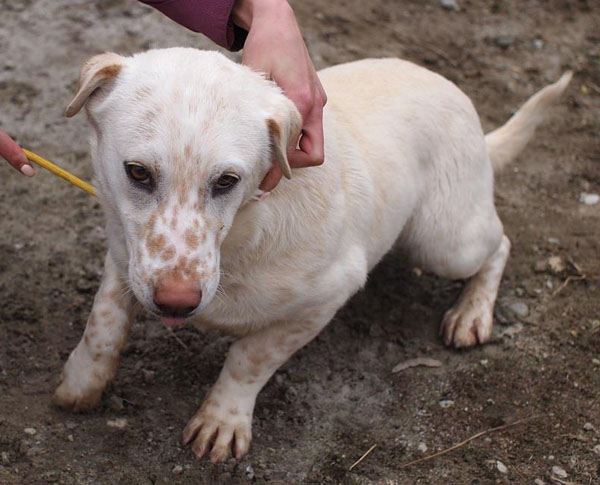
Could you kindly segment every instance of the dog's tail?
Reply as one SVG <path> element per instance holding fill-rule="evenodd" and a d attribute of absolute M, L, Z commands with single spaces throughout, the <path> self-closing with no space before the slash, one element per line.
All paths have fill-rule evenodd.
<path fill-rule="evenodd" d="M 524 148 L 534 133 L 536 128 L 544 119 L 548 111 L 557 101 L 571 80 L 572 72 L 568 71 L 555 83 L 547 86 L 531 97 L 504 125 L 489 133 L 485 137 L 488 151 L 494 171 L 498 172 L 518 155 Z"/>

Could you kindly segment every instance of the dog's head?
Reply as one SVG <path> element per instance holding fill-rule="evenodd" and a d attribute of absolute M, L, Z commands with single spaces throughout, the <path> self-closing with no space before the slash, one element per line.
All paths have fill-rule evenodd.
<path fill-rule="evenodd" d="M 107 53 L 93 57 L 82 67 L 78 92 L 67 108 L 67 117 L 76 114 L 84 105 L 94 132 L 92 139 L 92 154 L 99 197 L 106 213 L 111 253 L 121 267 L 127 270 L 129 283 L 137 299 L 148 309 L 163 316 L 165 323 L 178 323 L 207 305 L 215 295 L 219 281 L 220 247 L 240 207 L 249 202 L 273 162 L 278 163 L 284 175 L 291 176 L 285 149 L 300 131 L 301 119 L 294 105 L 271 81 L 217 53 L 177 48 L 151 51 L 130 57 Z"/>

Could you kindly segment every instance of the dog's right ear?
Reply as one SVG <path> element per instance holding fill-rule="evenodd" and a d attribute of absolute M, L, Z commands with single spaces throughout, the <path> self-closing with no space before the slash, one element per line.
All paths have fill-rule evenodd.
<path fill-rule="evenodd" d="M 125 57 L 112 53 L 104 53 L 90 58 L 83 66 L 80 73 L 78 91 L 67 107 L 65 113 L 66 117 L 71 117 L 78 113 L 93 93 L 109 82 L 116 78 L 124 64 Z"/>

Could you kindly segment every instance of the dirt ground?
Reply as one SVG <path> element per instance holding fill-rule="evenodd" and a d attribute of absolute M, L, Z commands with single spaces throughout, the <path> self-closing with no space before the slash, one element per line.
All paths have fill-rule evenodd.
<path fill-rule="evenodd" d="M 217 376 L 231 338 L 183 327 L 173 336 L 148 314 L 137 319 L 116 380 L 97 410 L 80 416 L 59 411 L 51 403 L 52 392 L 65 359 L 80 338 L 99 282 L 106 243 L 101 210 L 92 198 L 43 171 L 31 181 L 0 165 L 0 484 L 392 484 L 600 483 L 600 206 L 580 203 L 581 193 L 600 193 L 600 4 L 593 0 L 457 0 L 458 10 L 444 8 L 439 0 L 307 0 L 292 2 L 318 68 L 366 57 L 400 56 L 429 67 L 457 83 L 474 101 L 486 130 L 501 124 L 532 93 L 570 68 L 576 73 L 565 97 L 518 161 L 497 178 L 496 199 L 513 248 L 500 291 L 493 342 L 468 351 L 445 349 L 437 335 L 437 325 L 463 284 L 414 273 L 399 252 L 392 252 L 373 273 L 365 289 L 353 298 L 318 338 L 292 358 L 259 394 L 253 425 L 254 443 L 242 462 L 216 466 L 197 460 L 179 443 L 182 429 Z M 88 128 L 83 115 L 67 121 L 61 113 L 74 91 L 79 67 L 88 56 L 108 50 L 124 53 L 176 45 L 211 47 L 209 42 L 132 0 L 0 0 L 0 126 L 26 146 L 88 179 L 92 176 L 87 147 Z M 524 418 L 532 420 L 481 437 L 442 457 L 401 470 L 403 464 L 458 443 L 474 434 Z M 441 361 L 440 368 L 415 368 L 392 374 L 395 364 L 418 356 Z M 378 446 L 358 467 L 348 468 L 373 445 Z M 125 418 L 125 427 L 113 427 L 116 419 Z"/>

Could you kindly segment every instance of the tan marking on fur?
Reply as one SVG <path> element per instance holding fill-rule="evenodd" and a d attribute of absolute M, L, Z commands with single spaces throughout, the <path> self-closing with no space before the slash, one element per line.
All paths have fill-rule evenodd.
<path fill-rule="evenodd" d="M 162 251 L 166 243 L 166 237 L 162 234 L 160 234 L 155 237 L 149 237 L 146 241 L 147 248 L 149 253 L 151 257 L 155 257 L 158 253 Z"/>
<path fill-rule="evenodd" d="M 158 217 L 158 215 L 155 211 L 150 218 L 147 225 L 147 233 L 151 235 L 152 233 L 153 235 L 155 227 Z"/>
<path fill-rule="evenodd" d="M 112 315 L 111 311 L 107 309 L 102 309 L 98 314 L 99 317 L 106 320 L 107 319 L 109 319 Z M 92 325 L 96 322 L 92 323 L 90 322 L 90 324 Z M 91 317 L 90 315 L 90 321 L 91 319 L 92 321 Z"/>
<path fill-rule="evenodd" d="M 231 379 L 237 382 L 241 382 L 242 380 L 242 375 L 234 371 L 233 369 L 229 368 L 228 369 Z"/>
<path fill-rule="evenodd" d="M 170 260 L 174 258 L 176 251 L 174 246 L 170 246 L 164 250 L 161 254 L 161 260 L 165 261 L 165 262 Z"/>
<path fill-rule="evenodd" d="M 173 210 L 173 215 L 171 220 L 170 227 L 173 230 L 175 230 L 177 226 L 178 219 L 178 215 L 179 207 L 177 206 L 175 206 Z"/>
<path fill-rule="evenodd" d="M 277 143 L 279 143 L 281 139 L 281 131 L 280 127 L 276 121 L 272 119 L 268 119 L 267 121 L 267 125 L 270 136 L 271 136 L 275 139 Z"/>
<path fill-rule="evenodd" d="M 197 233 L 190 229 L 187 229 L 184 234 L 184 236 L 185 242 L 189 249 L 193 250 L 197 248 L 200 242 L 200 239 Z"/>
<path fill-rule="evenodd" d="M 193 150 L 191 143 L 186 143 L 184 147 L 184 159 L 187 160 L 191 159 Z"/>
<path fill-rule="evenodd" d="M 122 288 L 114 288 L 109 294 L 109 298 L 115 303 L 117 307 L 123 310 L 127 310 L 127 305 L 126 301 L 123 297 L 123 292 Z"/>
<path fill-rule="evenodd" d="M 114 64 L 116 65 L 110 65 L 106 66 L 99 70 L 96 74 L 96 76 L 104 78 L 111 79 L 115 78 L 121 70 L 122 66 L 118 64 Z"/>

